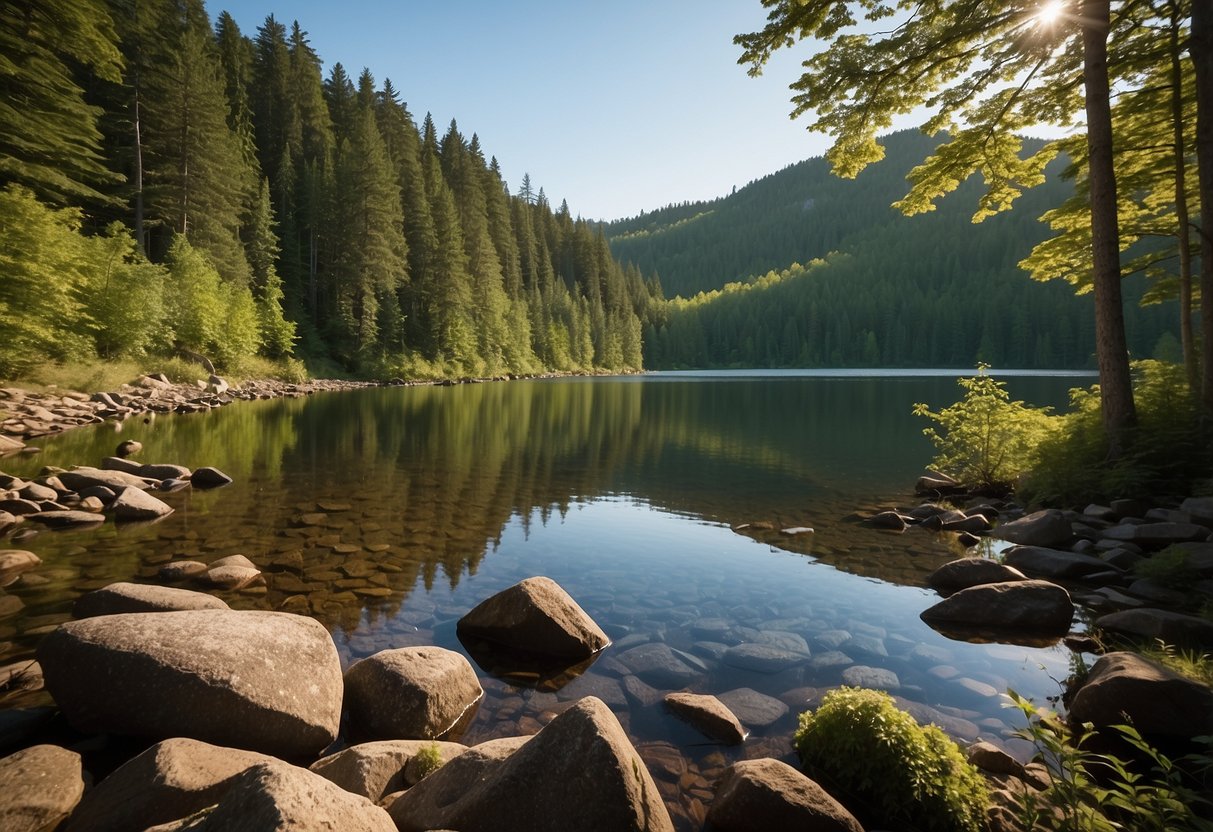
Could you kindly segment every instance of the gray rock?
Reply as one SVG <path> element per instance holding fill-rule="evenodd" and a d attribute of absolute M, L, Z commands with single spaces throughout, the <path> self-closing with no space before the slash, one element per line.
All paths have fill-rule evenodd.
<path fill-rule="evenodd" d="M 219 803 L 195 815 L 150 828 L 147 832 L 228 832 L 238 829 L 253 832 L 293 832 L 297 830 L 358 830 L 362 832 L 396 832 L 391 819 L 386 812 L 363 797 L 352 794 L 312 772 L 277 760 L 256 763 L 234 777 Z"/>
<path fill-rule="evenodd" d="M 811 656 L 807 653 L 795 652 L 771 645 L 759 643 L 744 643 L 730 648 L 723 657 L 725 664 L 745 670 L 763 673 L 775 673 L 805 663 Z"/>
<path fill-rule="evenodd" d="M 611 642 L 604 632 L 556 582 L 547 577 L 531 577 L 502 591 L 482 602 L 460 619 L 458 629 L 460 633 L 487 640 L 518 651 L 561 657 L 587 658 L 605 647 Z"/>
<path fill-rule="evenodd" d="M 135 440 L 126 440 L 119 443 L 114 453 L 119 457 L 124 458 L 139 453 L 143 448 L 142 444 Z M 111 399 L 110 405 L 114 405 Z"/>
<path fill-rule="evenodd" d="M 110 508 L 117 520 L 126 521 L 142 521 L 151 520 L 166 516 L 174 511 L 172 507 L 140 488 L 132 487 L 126 487 L 119 492 L 117 498 L 111 503 Z"/>
<path fill-rule="evenodd" d="M 853 665 L 842 672 L 842 680 L 844 684 L 854 687 L 868 688 L 889 691 L 897 691 L 901 686 L 897 674 L 884 668 L 879 668 L 860 665 Z"/>
<path fill-rule="evenodd" d="M 566 832 L 574 829 L 592 832 L 672 832 L 673 826 L 654 781 L 609 708 L 590 696 L 565 711 L 503 761 L 488 761 L 474 749 L 459 756 L 402 794 L 388 809 L 401 832 L 456 828 L 462 832 L 497 832 L 504 829 L 526 829 L 530 832 Z"/>
<path fill-rule="evenodd" d="M 86 594 L 77 599 L 73 607 L 73 616 L 78 619 L 107 615 L 141 612 L 163 612 L 188 610 L 229 609 L 227 603 L 216 597 L 203 593 L 182 589 L 124 582 L 118 582 Z"/>
<path fill-rule="evenodd" d="M 630 702 L 639 707 L 650 707 L 662 701 L 662 693 L 633 675 L 628 675 L 622 681 L 623 689 Z"/>
<path fill-rule="evenodd" d="M 201 610 L 195 611 L 110 615 L 64 623 L 41 642 L 37 654 L 46 678 L 46 686 L 69 721 L 80 730 L 163 738 L 182 736 L 294 758 L 316 754 L 336 737 L 341 712 L 342 684 L 339 658 L 329 632 L 316 621 L 292 614 L 254 611 Z"/>
<path fill-rule="evenodd" d="M 940 567 L 928 576 L 927 581 L 930 586 L 946 590 L 956 590 L 982 584 L 1022 580 L 1027 580 L 1027 576 L 1013 567 L 994 561 L 983 558 L 974 557 L 955 560 Z"/>
<path fill-rule="evenodd" d="M 864 524 L 873 528 L 896 531 L 903 531 L 908 527 L 907 518 L 894 511 L 882 511 L 864 521 Z"/>
<path fill-rule="evenodd" d="M 677 656 L 669 646 L 663 643 L 649 643 L 629 649 L 615 658 L 643 681 L 661 688 L 680 688 L 688 685 L 699 677 L 700 673 Z"/>
<path fill-rule="evenodd" d="M 64 832 L 141 832 L 148 827 L 191 815 L 219 802 L 236 776 L 253 765 L 270 760 L 266 755 L 234 748 L 221 747 L 191 739 L 173 738 L 156 744 L 124 764 L 88 792 Z"/>
<path fill-rule="evenodd" d="M 755 832 L 759 830 L 802 830 L 806 832 L 863 832 L 863 827 L 847 810 L 815 782 L 785 763 L 767 758 L 736 762 L 726 769 L 717 786 L 715 798 L 708 812 L 707 821 L 711 828 L 720 832 Z"/>
<path fill-rule="evenodd" d="M 980 585 L 961 590 L 921 613 L 920 617 L 930 625 L 950 625 L 965 627 L 1063 634 L 1069 627 L 1073 617 L 1073 606 L 1068 592 L 1058 585 L 1039 580 L 1028 580 Z"/>
<path fill-rule="evenodd" d="M 446 736 L 476 707 L 484 693 L 469 662 L 463 655 L 438 647 L 411 647 L 383 651 L 354 664 L 345 674 L 345 706 L 349 713 L 351 732 L 357 736 L 372 739 L 436 739 Z"/>
<path fill-rule="evenodd" d="M 37 745 L 0 759 L 0 828 L 8 832 L 42 832 L 56 829 L 73 811 L 83 795 L 85 787 L 80 754 L 53 745 Z"/>
<path fill-rule="evenodd" d="M 1100 657 L 1075 695 L 1069 707 L 1068 717 L 1073 724 L 1091 723 L 1098 727 L 1123 724 L 1128 720 L 1147 737 L 1171 737 L 1188 738 L 1213 733 L 1213 691 L 1209 687 L 1185 678 L 1136 654 L 1124 652 L 1113 652 Z"/>
<path fill-rule="evenodd" d="M 322 776 L 349 792 L 363 796 L 377 803 L 386 795 L 411 787 L 421 780 L 415 765 L 410 777 L 410 763 L 419 753 L 433 749 L 437 751 L 440 765 L 467 751 L 467 747 L 456 743 L 416 740 L 390 740 L 359 744 L 320 759 L 310 766 L 310 770 Z"/>
<path fill-rule="evenodd" d="M 1052 547 L 1068 542 L 1073 536 L 1071 525 L 1064 513 L 1054 508 L 1038 511 L 1013 521 L 1001 524 L 992 530 L 992 536 L 1018 544 L 1033 546 Z"/>
<path fill-rule="evenodd" d="M 1168 644 L 1183 647 L 1204 649 L 1213 647 L 1213 622 L 1203 618 L 1167 610 L 1145 607 L 1121 611 L 1102 616 L 1095 621 L 1096 628 L 1120 635 L 1152 642 L 1159 639 Z"/>
<path fill-rule="evenodd" d="M 734 745 L 743 743 L 748 734 L 732 711 L 714 696 L 688 693 L 670 693 L 664 697 L 664 702 L 669 710 L 708 737 L 728 745 Z"/>
<path fill-rule="evenodd" d="M 1109 569 L 1109 562 L 1095 556 L 1035 546 L 1016 546 L 1004 552 L 1004 562 L 1009 566 L 1029 575 L 1051 578 L 1080 578 Z"/>
<path fill-rule="evenodd" d="M 1203 522 L 1206 526 L 1213 521 L 1213 497 L 1189 497 L 1182 502 L 1180 507 L 1182 511 L 1189 513 L 1197 522 Z"/>
<path fill-rule="evenodd" d="M 764 728 L 772 725 L 787 714 L 789 707 L 778 699 L 761 693 L 749 688 L 739 688 L 721 694 L 717 697 L 728 709 L 734 713 L 743 725 L 755 728 Z"/>
<path fill-rule="evenodd" d="M 163 580 L 176 581 L 199 577 L 205 574 L 208 568 L 207 564 L 197 561 L 190 561 L 175 561 L 161 566 L 158 571 L 159 577 Z"/>
<path fill-rule="evenodd" d="M 37 502 L 44 501 L 52 501 L 57 500 L 59 495 L 53 488 L 49 488 L 34 482 L 29 482 L 17 492 L 20 498 Z"/>

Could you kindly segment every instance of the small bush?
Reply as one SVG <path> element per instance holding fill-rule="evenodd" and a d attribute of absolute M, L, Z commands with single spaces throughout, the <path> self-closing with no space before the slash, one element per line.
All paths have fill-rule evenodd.
<path fill-rule="evenodd" d="M 1117 459 L 1107 459 L 1108 444 L 1101 417 L 1099 387 L 1071 390 L 1071 413 L 1061 418 L 1060 428 L 1042 440 L 1032 470 L 1025 476 L 1020 495 L 1031 501 L 1075 505 L 1127 495 L 1158 493 L 1197 494 L 1208 488 L 1209 471 L 1213 469 L 1213 443 L 1202 426 L 1199 405 L 1188 389 L 1183 367 L 1152 360 L 1132 364 L 1138 423 L 1124 438 L 1124 449 Z"/>
<path fill-rule="evenodd" d="M 936 726 L 919 726 L 912 716 L 898 709 L 889 695 L 879 691 L 842 687 L 827 694 L 816 712 L 802 712 L 794 741 L 805 769 L 845 803 L 871 811 L 879 823 L 902 829 L 949 832 L 975 832 L 983 828 L 988 796 L 984 778 L 965 759 L 957 745 Z"/>
<path fill-rule="evenodd" d="M 1189 563 L 1188 552 L 1174 545 L 1134 564 L 1133 570 L 1136 575 L 1168 588 L 1187 591 L 1199 578 L 1199 571 Z"/>
<path fill-rule="evenodd" d="M 443 763 L 439 746 L 435 743 L 430 743 L 420 749 L 414 757 L 414 762 L 418 778 L 423 778 L 439 768 Z"/>
<path fill-rule="evenodd" d="M 1020 477 L 1037 463 L 1037 447 L 1057 430 L 1059 417 L 1051 415 L 1051 409 L 1029 407 L 1021 401 L 1011 401 L 1005 385 L 986 375 L 987 365 L 978 365 L 978 375 L 956 380 L 964 392 L 961 400 L 935 413 L 924 403 L 914 404 L 913 414 L 933 420 L 940 428 L 930 427 L 923 432 L 939 449 L 934 464 L 937 469 L 953 477 L 966 486 L 982 489 L 1008 490 Z"/>

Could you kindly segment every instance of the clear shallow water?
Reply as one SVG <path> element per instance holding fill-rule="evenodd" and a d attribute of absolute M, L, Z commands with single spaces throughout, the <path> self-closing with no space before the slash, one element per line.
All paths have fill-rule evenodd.
<path fill-rule="evenodd" d="M 43 534 L 9 545 L 38 552 L 45 564 L 9 590 L 25 607 L 0 623 L 0 664 L 31 656 L 40 636 L 66 618 L 77 595 L 116 580 L 152 580 L 160 564 L 176 557 L 210 560 L 239 551 L 267 570 L 268 586 L 223 596 L 234 607 L 304 611 L 329 625 L 345 664 L 389 647 L 432 643 L 467 653 L 454 634 L 457 619 L 483 598 L 525 577 L 542 574 L 557 580 L 616 640 L 579 677 L 534 680 L 479 668 L 487 694 L 463 741 L 533 732 L 576 697 L 592 692 L 610 703 L 651 766 L 681 825 L 692 828 L 710 797 L 711 778 L 729 759 L 789 755 L 796 713 L 856 665 L 892 671 L 904 700 L 933 708 L 946 729 L 965 739 L 1002 736 L 1014 726 L 998 695 L 1009 686 L 1039 700 L 1056 693 L 1069 668 L 1067 650 L 953 642 L 922 624 L 917 615 L 938 598 L 922 586 L 925 575 L 957 554 L 941 539 L 916 529 L 898 536 L 864 528 L 845 519 L 855 510 L 890 502 L 911 503 L 910 488 L 932 452 L 909 408 L 917 400 L 941 407 L 957 397 L 954 375 L 775 372 L 652 375 L 362 391 L 244 404 L 202 415 L 165 417 L 72 433 L 45 442 L 39 457 L 0 462 L 0 470 L 28 476 L 44 465 L 96 464 L 122 438 L 142 441 L 142 461 L 218 466 L 237 479 L 224 490 L 167 495 L 177 512 L 155 525 Z M 628 649 L 657 640 L 680 652 L 692 675 L 655 686 L 721 694 L 745 687 L 792 705 L 787 715 L 755 728 L 745 746 L 728 750 L 623 693 Z M 741 642 L 774 644 L 807 655 L 769 673 L 738 666 L 721 652 Z M 1012 395 L 1039 404 L 1064 405 L 1067 390 L 1086 378 L 1009 377 Z M 780 528 L 813 526 L 815 533 L 787 536 Z M 32 703 L 29 696 L 0 701 L 0 708 Z"/>

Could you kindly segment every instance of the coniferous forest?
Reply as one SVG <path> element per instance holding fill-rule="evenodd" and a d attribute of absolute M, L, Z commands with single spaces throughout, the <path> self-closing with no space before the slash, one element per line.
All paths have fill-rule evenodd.
<path fill-rule="evenodd" d="M 642 330 L 660 291 L 614 261 L 601 231 L 548 200 L 527 178 L 512 192 L 474 133 L 469 138 L 453 123 L 440 131 L 427 114 L 418 125 L 396 86 L 364 69 L 354 77 L 339 62 L 325 72 L 303 29 L 269 17 L 254 33 L 243 33 L 226 12 L 211 22 L 201 0 L 17 0 L 0 7 L 0 223 L 1 228 L 0 375 L 10 375 L 35 362 L 198 353 L 231 370 L 257 355 L 282 362 L 298 355 L 326 371 L 376 375 L 483 375 L 640 368 Z"/>
<path fill-rule="evenodd" d="M 1025 191 L 1014 210 L 972 223 L 983 184 L 972 178 L 928 213 L 908 218 L 892 205 L 906 193 L 906 175 L 934 151 L 941 141 L 914 130 L 884 136 L 885 158 L 850 181 L 833 175 L 825 158 L 810 159 L 763 178 L 717 200 L 677 205 L 606 225 L 615 257 L 660 276 L 663 290 L 674 297 L 645 331 L 645 363 L 650 368 L 737 367 L 967 367 L 981 361 L 1000 367 L 1047 368 L 1093 368 L 1094 325 L 1090 295 L 1078 295 L 1063 281 L 1033 282 L 1019 264 L 1050 232 L 1039 217 L 1074 193 L 1073 183 L 1061 176 L 1064 161 L 1053 162 L 1043 185 Z M 1125 279 L 1126 325 L 1133 356 L 1180 360 L 1175 303 L 1140 304 L 1147 282 L 1139 276 Z M 1026 149 L 1033 153 L 1044 143 L 1028 140 Z"/>

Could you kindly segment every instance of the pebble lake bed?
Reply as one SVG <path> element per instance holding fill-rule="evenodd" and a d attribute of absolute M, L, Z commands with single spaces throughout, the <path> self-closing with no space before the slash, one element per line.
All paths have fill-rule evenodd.
<path fill-rule="evenodd" d="M 1074 655 L 1058 638 L 976 642 L 947 638 L 918 617 L 941 599 L 926 577 L 965 552 L 953 536 L 915 528 L 893 534 L 855 519 L 909 504 L 911 487 L 932 454 L 909 407 L 917 400 L 937 406 L 955 398 L 954 372 L 934 374 L 679 374 L 360 390 L 251 402 L 198 414 L 139 415 L 36 442 L 42 453 L 0 459 L 0 471 L 30 479 L 47 467 L 97 466 L 123 439 L 141 442 L 139 462 L 217 468 L 234 481 L 219 488 L 152 491 L 174 511 L 157 520 L 26 534 L 26 523 L 2 547 L 32 551 L 41 562 L 0 591 L 0 668 L 27 665 L 48 635 L 71 619 L 78 598 L 118 582 L 184 587 L 209 593 L 234 610 L 291 612 L 316 620 L 330 633 L 342 671 L 383 650 L 437 647 L 466 656 L 483 693 L 443 738 L 469 745 L 535 734 L 592 695 L 610 710 L 645 763 L 676 829 L 701 829 L 724 769 L 737 760 L 771 758 L 796 764 L 791 741 L 798 715 L 839 684 L 883 689 L 921 722 L 934 722 L 964 745 L 986 739 L 1025 760 L 1030 748 L 1011 734 L 1022 726 L 1002 694 L 1011 689 L 1042 704 L 1058 696 Z M 535 666 L 498 653 L 459 632 L 459 621 L 489 597 L 535 575 L 553 579 L 603 631 L 611 643 L 585 660 Z M 78 743 L 96 779 L 140 748 L 74 735 L 44 710 L 52 700 L 36 680 L 0 688 L 0 755 L 22 746 L 31 733 Z M 663 701 L 676 692 L 714 695 L 735 714 L 746 736 L 730 745 L 679 718 Z M 1086 378 L 1040 375 L 1009 379 L 1015 397 L 1055 405 Z M 204 578 L 239 554 L 258 575 L 246 582 Z M 190 561 L 210 567 L 199 582 L 164 567 Z M 332 751 L 352 742 L 346 723 Z M 1080 607 L 1074 628 L 1084 629 L 1087 611 Z M 20 722 L 17 715 L 38 714 L 43 723 Z"/>

